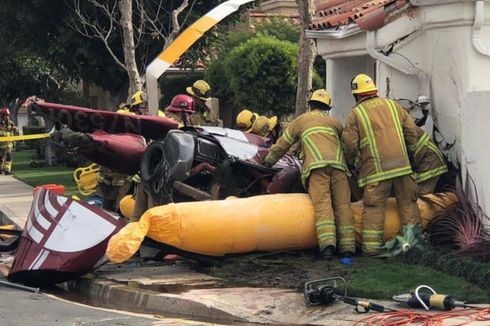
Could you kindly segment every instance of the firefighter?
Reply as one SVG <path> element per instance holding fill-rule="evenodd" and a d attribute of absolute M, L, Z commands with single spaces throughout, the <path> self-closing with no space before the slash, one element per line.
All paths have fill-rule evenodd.
<path fill-rule="evenodd" d="M 266 137 L 269 138 L 270 128 L 270 119 L 265 116 L 258 116 L 257 118 L 252 125 L 252 126 L 249 132 L 253 134 L 258 135 L 262 137 Z"/>
<path fill-rule="evenodd" d="M 269 118 L 269 129 L 268 138 L 272 139 L 270 140 L 275 143 L 281 134 L 282 129 L 278 119 L 277 116 L 272 116 L 274 117 Z"/>
<path fill-rule="evenodd" d="M 244 110 L 240 111 L 236 118 L 236 125 L 239 130 L 243 132 L 250 132 L 253 124 L 255 121 L 259 116 L 257 113 L 255 113 L 248 109 L 242 109 Z"/>
<path fill-rule="evenodd" d="M 103 203 L 102 208 L 114 211 L 118 210 L 120 201 L 129 191 L 131 187 L 131 177 L 127 175 L 121 174 L 101 166 L 96 188 L 98 194 L 102 197 Z M 148 114 L 148 108 L 146 96 L 142 90 L 134 94 L 131 98 L 131 104 L 121 103 L 118 107 L 117 113 L 132 115 Z"/>
<path fill-rule="evenodd" d="M 117 211 L 119 204 L 120 200 L 127 194 L 131 186 L 130 181 L 130 177 L 127 175 L 118 173 L 111 170 L 100 165 L 99 175 L 97 181 L 97 193 L 102 197 L 103 201 L 103 208 L 113 211 Z"/>
<path fill-rule="evenodd" d="M 170 105 L 165 109 L 165 116 L 179 123 L 179 128 L 185 126 L 191 126 L 190 120 L 190 116 L 195 113 L 193 107 L 194 101 L 192 97 L 185 94 L 179 94 L 174 96 L 172 100 Z"/>
<path fill-rule="evenodd" d="M 12 162 L 12 152 L 14 145 L 14 141 L 9 141 L 7 142 L 0 142 L 0 173 L 3 173 L 8 176 L 11 172 Z M 0 137 L 14 136 L 15 131 L 17 131 L 17 127 L 15 125 L 10 119 L 10 112 L 8 108 L 0 108 Z"/>
<path fill-rule="evenodd" d="M 348 256 L 352 256 L 355 250 L 355 244 L 353 222 L 353 217 L 350 205 L 350 190 L 346 172 L 347 170 L 339 138 L 342 132 L 342 125 L 333 117 L 328 115 L 331 105 L 331 97 L 325 89 L 315 90 L 308 102 L 309 106 L 309 112 L 303 114 L 291 122 L 276 144 L 272 146 L 264 161 L 264 165 L 271 166 L 281 158 L 295 142 L 300 141 L 304 150 L 304 159 L 302 169 L 302 180 L 311 198 L 315 211 L 316 230 L 319 248 L 324 258 L 331 260 L 334 254 L 338 235 L 338 248 L 341 254 Z"/>
<path fill-rule="evenodd" d="M 143 91 L 139 91 L 132 95 L 130 104 L 129 111 L 134 113 L 138 115 L 147 115 L 149 114 L 148 103 L 147 95 Z"/>
<path fill-rule="evenodd" d="M 127 104 L 124 102 L 123 102 L 119 104 L 118 109 L 116 112 L 122 114 L 134 114 L 132 115 L 136 114 L 130 110 L 131 105 Z"/>
<path fill-rule="evenodd" d="M 448 169 L 443 156 L 436 144 L 431 140 L 428 134 L 424 132 L 422 128 L 417 127 L 417 143 L 414 156 L 414 168 L 417 175 L 416 181 L 418 185 L 418 191 L 419 195 L 424 195 L 433 193 L 440 177 L 448 171 Z"/>
<path fill-rule="evenodd" d="M 240 131 L 247 132 L 271 139 L 273 142 L 277 141 L 280 132 L 280 128 L 277 117 L 275 116 L 268 118 L 266 116 L 262 116 L 247 109 L 243 109 L 236 117 L 236 126 Z"/>
<path fill-rule="evenodd" d="M 372 79 L 364 74 L 359 74 L 351 82 L 352 93 L 357 103 L 348 116 L 342 137 L 342 142 L 348 167 L 356 175 L 359 187 L 363 188 L 363 195 L 364 207 L 362 215 L 362 242 L 363 253 L 369 255 L 379 253 L 383 244 L 384 230 L 384 212 L 387 199 L 392 191 L 395 195 L 402 224 L 420 224 L 420 215 L 417 204 L 417 188 L 409 157 L 414 156 L 417 140 L 417 131 L 414 121 L 402 107 L 395 101 L 378 97 L 378 90 Z"/>
<path fill-rule="evenodd" d="M 197 126 L 222 126 L 222 122 L 219 118 L 217 112 L 215 112 L 208 107 L 206 103 L 210 98 L 211 87 L 206 81 L 202 80 L 197 80 L 193 85 L 186 88 L 186 92 L 193 98 L 194 102 L 193 110 L 196 112 L 189 117 L 190 125 Z"/>

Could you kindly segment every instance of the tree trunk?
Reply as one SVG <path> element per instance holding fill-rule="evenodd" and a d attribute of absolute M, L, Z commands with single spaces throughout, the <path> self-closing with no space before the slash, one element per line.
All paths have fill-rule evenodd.
<path fill-rule="evenodd" d="M 312 87 L 313 65 L 316 54 L 316 46 L 313 40 L 308 39 L 306 36 L 306 31 L 311 23 L 315 11 L 314 2 L 313 0 L 296 0 L 298 7 L 301 24 L 298 59 L 298 84 L 296 97 L 295 116 L 298 116 L 307 111 L 307 102 L 309 98 Z"/>
<path fill-rule="evenodd" d="M 132 0 L 119 0 L 119 8 L 121 15 L 121 19 L 120 23 L 122 27 L 123 35 L 123 43 L 124 57 L 126 69 L 129 79 L 129 95 L 130 95 L 142 89 L 143 85 L 143 82 L 136 63 L 135 52 L 135 47 L 133 27 L 132 17 L 133 13 L 132 4 Z"/>

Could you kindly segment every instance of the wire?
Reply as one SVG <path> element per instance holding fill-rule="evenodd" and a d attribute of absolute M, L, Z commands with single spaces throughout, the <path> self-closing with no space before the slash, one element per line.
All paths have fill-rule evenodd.
<path fill-rule="evenodd" d="M 353 326 L 390 326 L 409 325 L 432 326 L 443 326 L 444 321 L 455 318 L 468 319 L 458 324 L 450 324 L 454 326 L 460 326 L 468 324 L 475 321 L 490 321 L 490 308 L 474 308 L 472 309 L 464 309 L 432 314 L 421 312 L 416 312 L 409 310 L 402 310 L 395 312 L 380 313 L 363 318 L 355 322 Z"/>

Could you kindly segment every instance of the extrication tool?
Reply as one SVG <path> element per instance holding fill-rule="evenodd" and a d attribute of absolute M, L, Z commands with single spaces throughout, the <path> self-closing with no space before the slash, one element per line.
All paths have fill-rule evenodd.
<path fill-rule="evenodd" d="M 426 310 L 436 309 L 437 310 L 444 310 L 446 311 L 451 310 L 457 307 L 468 308 L 472 308 L 464 302 L 454 299 L 448 295 L 436 293 L 434 289 L 426 285 L 420 285 L 412 292 L 405 294 L 397 295 L 392 298 L 398 302 L 406 305 L 412 308 L 423 308 Z M 431 293 L 420 293 L 424 289 L 429 290 Z"/>

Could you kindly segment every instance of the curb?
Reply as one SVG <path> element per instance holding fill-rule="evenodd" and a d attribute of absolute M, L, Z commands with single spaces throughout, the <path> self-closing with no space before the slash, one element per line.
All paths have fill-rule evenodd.
<path fill-rule="evenodd" d="M 102 305 L 109 308 L 116 308 L 135 312 L 139 312 L 177 317 L 184 317 L 193 319 L 220 322 L 244 322 L 262 324 L 274 324 L 274 321 L 263 317 L 242 313 L 236 310 L 231 313 L 219 308 L 173 294 L 162 293 L 98 279 L 81 278 L 63 284 L 66 290 L 81 296 L 91 304 Z"/>

